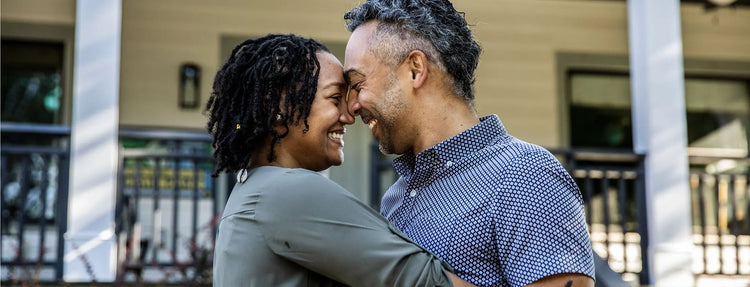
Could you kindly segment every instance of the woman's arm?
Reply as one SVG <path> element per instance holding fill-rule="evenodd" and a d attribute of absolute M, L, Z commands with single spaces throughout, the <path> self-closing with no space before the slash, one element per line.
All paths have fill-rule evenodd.
<path fill-rule="evenodd" d="M 476 286 L 462 279 L 454 274 L 450 272 L 446 271 L 449 277 L 451 282 L 454 287 L 474 287 Z"/>
<path fill-rule="evenodd" d="M 423 248 L 415 244 L 378 214 L 335 183 L 315 173 L 295 170 L 287 174 L 279 183 L 278 189 L 266 193 L 259 201 L 256 216 L 264 231 L 265 240 L 274 253 L 320 274 L 345 284 L 356 286 L 460 286 L 466 282 L 443 270 L 452 271 L 451 267 Z"/>

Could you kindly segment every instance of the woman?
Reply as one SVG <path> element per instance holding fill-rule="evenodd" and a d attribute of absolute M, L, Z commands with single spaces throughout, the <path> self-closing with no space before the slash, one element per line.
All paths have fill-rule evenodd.
<path fill-rule="evenodd" d="M 451 268 L 429 252 L 413 243 L 393 227 L 382 217 L 335 183 L 316 173 L 333 165 L 339 165 L 343 162 L 344 126 L 355 121 L 346 110 L 345 96 L 347 91 L 340 62 L 320 43 L 292 35 L 270 35 L 257 39 L 247 40 L 233 50 L 230 58 L 217 73 L 207 108 L 209 113 L 208 130 L 213 137 L 216 163 L 214 176 L 223 171 L 238 173 L 238 181 L 227 203 L 220 223 L 216 242 L 214 265 L 214 286 L 448 286 L 462 281 L 447 271 Z"/>

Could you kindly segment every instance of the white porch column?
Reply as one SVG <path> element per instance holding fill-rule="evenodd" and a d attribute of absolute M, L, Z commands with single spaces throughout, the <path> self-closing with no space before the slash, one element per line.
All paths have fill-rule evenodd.
<path fill-rule="evenodd" d="M 628 0 L 631 81 L 634 148 L 636 152 L 645 154 L 645 194 L 648 225 L 648 236 L 647 259 L 650 276 L 649 286 L 693 286 L 694 282 L 691 266 L 692 249 L 691 208 L 688 173 L 686 117 L 680 13 L 680 4 L 678 0 Z"/>
<path fill-rule="evenodd" d="M 114 229 L 114 215 L 116 196 L 118 137 L 118 122 L 121 16 L 121 0 L 78 0 L 76 6 L 76 20 L 72 123 L 71 136 L 71 166 L 68 211 L 68 228 L 65 238 L 64 280 L 71 282 L 114 281 L 116 264 Z"/>

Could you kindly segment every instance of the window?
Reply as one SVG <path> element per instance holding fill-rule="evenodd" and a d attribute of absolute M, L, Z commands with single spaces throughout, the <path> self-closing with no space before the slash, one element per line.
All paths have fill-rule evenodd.
<path fill-rule="evenodd" d="M 2 77 L 1 81 L 2 97 L 2 112 L 1 116 L 3 122 L 16 122 L 50 124 L 58 124 L 62 122 L 61 111 L 63 91 L 62 84 L 63 56 L 63 43 L 55 42 L 43 42 L 8 40 L 2 39 Z"/>
<path fill-rule="evenodd" d="M 633 149 L 629 81 L 627 74 L 607 74 L 584 72 L 575 72 L 570 74 L 570 107 L 571 147 Z"/>
<path fill-rule="evenodd" d="M 748 154 L 748 140 L 750 133 L 750 80 L 737 78 L 718 78 L 689 76 L 685 77 L 685 87 L 688 146 L 692 154 L 729 154 L 745 158 Z M 569 73 L 570 117 L 570 138 L 572 147 L 601 148 L 615 148 L 632 149 L 632 134 L 629 75 L 622 73 L 603 73 L 582 71 Z"/>
<path fill-rule="evenodd" d="M 2 39 L 1 46 L 1 83 L 0 87 L 1 115 L 3 124 L 12 123 L 28 123 L 44 125 L 54 124 L 59 126 L 63 121 L 62 105 L 64 95 L 63 78 L 64 41 L 42 41 Z M 9 153 L 3 152 L 2 199 L 2 218 L 4 226 L 10 226 L 10 222 L 24 218 L 25 222 L 32 223 L 43 221 L 54 223 L 57 210 L 57 200 L 58 189 L 68 189 L 60 186 L 63 159 L 59 154 L 47 152 L 32 151 L 34 147 L 66 149 L 68 142 L 67 135 L 39 131 L 29 133 L 25 132 L 3 133 L 2 142 L 3 149 L 11 147 L 27 149 L 23 152 Z M 4 228 L 3 233 L 15 232 L 10 228 Z"/>

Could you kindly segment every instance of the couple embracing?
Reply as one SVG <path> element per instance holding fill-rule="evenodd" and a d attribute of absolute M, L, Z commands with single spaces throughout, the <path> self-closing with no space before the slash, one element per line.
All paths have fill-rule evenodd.
<path fill-rule="evenodd" d="M 593 286 L 594 266 L 580 190 L 558 161 L 545 149 L 510 136 L 496 115 L 478 117 L 474 105 L 474 75 L 481 50 L 462 14 L 447 0 L 369 0 L 344 15 L 350 35 L 343 66 L 321 43 L 292 35 L 270 35 L 238 44 L 216 76 L 207 108 L 216 162 L 215 174 L 225 171 L 237 174 L 238 179 L 219 222 L 214 261 L 213 286 Z M 356 116 L 371 129 L 384 153 L 401 155 L 393 163 L 400 178 L 385 194 L 378 214 L 341 187 L 316 172 L 342 163 L 345 126 L 354 124 Z"/>

